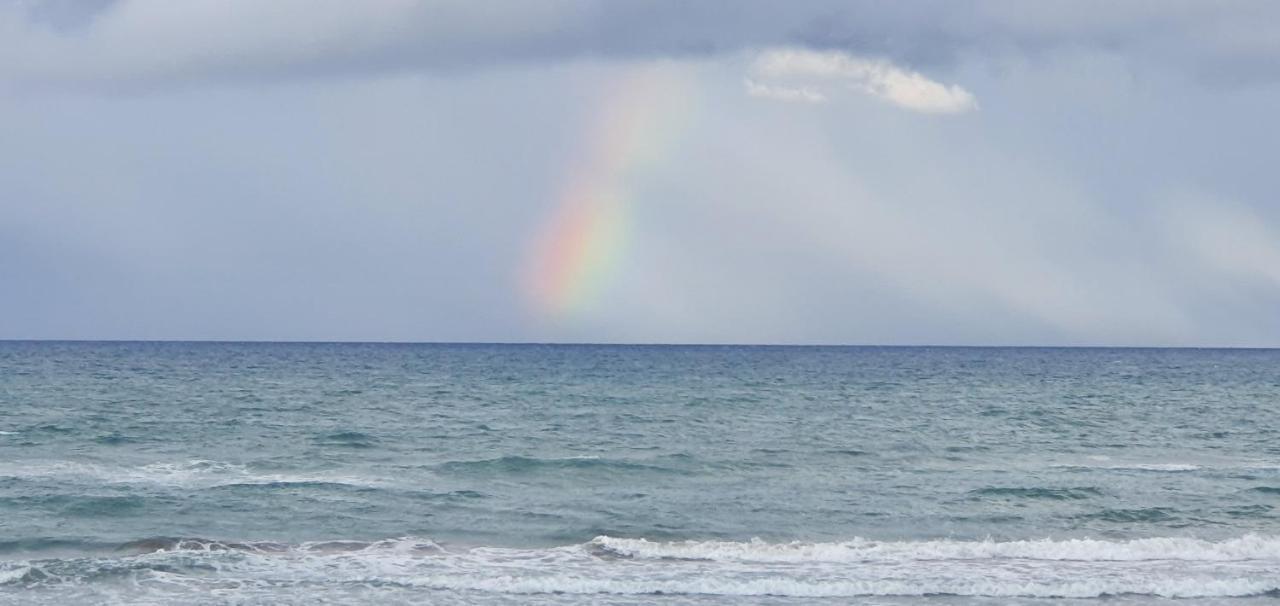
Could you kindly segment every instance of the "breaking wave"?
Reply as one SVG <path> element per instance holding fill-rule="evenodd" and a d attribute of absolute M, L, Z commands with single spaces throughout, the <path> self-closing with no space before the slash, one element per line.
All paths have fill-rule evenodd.
<path fill-rule="evenodd" d="M 131 467 L 84 462 L 58 461 L 39 461 L 17 462 L 0 465 L 0 477 L 25 480 L 55 480 L 92 481 L 97 483 L 130 485 L 149 484 L 176 488 L 201 489 L 249 485 L 332 484 L 366 487 L 377 487 L 383 484 L 378 480 L 365 477 L 360 478 L 312 473 L 300 474 L 262 472 L 240 464 L 200 459 L 179 462 L 160 462 Z"/>
<path fill-rule="evenodd" d="M 852 563 L 878 561 L 1014 559 L 1060 561 L 1103 562 L 1160 560 L 1215 561 L 1275 560 L 1280 565 L 1280 537 L 1247 535 L 1219 542 L 1187 538 L 1166 537 L 1116 541 L 1086 539 L 1002 541 L 960 541 L 948 540 L 895 542 L 860 539 L 827 543 L 773 543 L 757 540 L 746 542 L 698 541 L 663 542 L 602 536 L 594 538 L 588 545 L 596 550 L 628 558 L 760 562 L 821 562 Z"/>
<path fill-rule="evenodd" d="M 693 541 L 664 542 L 601 536 L 583 544 L 531 549 L 448 546 L 418 536 L 374 541 L 336 540 L 294 544 L 163 537 L 133 541 L 90 556 L 0 561 L 0 592 L 96 583 L 108 577 L 168 595 L 176 591 L 193 595 L 209 587 L 272 588 L 307 585 L 309 591 L 378 587 L 413 593 L 441 591 L 495 594 L 680 595 L 830 597 L 943 595 L 1006 598 L 1019 597 L 1087 598 L 1130 594 L 1177 598 L 1273 595 L 1280 590 L 1280 537 L 1248 535 L 1217 542 L 1185 538 L 1152 538 L 1127 541 L 1078 540 L 990 541 L 875 541 L 859 539 L 834 543 Z"/>

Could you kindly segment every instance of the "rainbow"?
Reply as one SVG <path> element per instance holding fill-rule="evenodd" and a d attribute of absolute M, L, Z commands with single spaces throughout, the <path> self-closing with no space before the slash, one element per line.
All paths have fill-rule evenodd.
<path fill-rule="evenodd" d="M 554 320 L 590 310 L 615 277 L 633 227 L 632 210 L 635 186 L 656 168 L 671 145 L 692 100 L 691 79 L 662 66 L 632 68 L 616 82 L 584 131 L 583 137 L 576 150 L 580 157 L 562 181 L 554 211 L 532 241 L 522 276 L 525 298 L 540 315 Z"/>

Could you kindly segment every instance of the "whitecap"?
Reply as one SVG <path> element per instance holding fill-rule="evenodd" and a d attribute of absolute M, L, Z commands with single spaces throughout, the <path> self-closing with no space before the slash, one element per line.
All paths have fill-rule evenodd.
<path fill-rule="evenodd" d="M 1249 535 L 1217 542 L 1171 537 L 1116 541 L 1064 540 L 1012 541 L 875 541 L 860 539 L 830 543 L 787 543 L 707 541 L 660 542 L 602 536 L 584 544 L 545 548 L 449 547 L 416 536 L 368 542 L 342 540 L 309 542 L 293 545 L 182 540 L 162 549 L 105 559 L 42 561 L 49 583 L 90 582 L 98 568 L 164 571 L 162 576 L 137 575 L 139 587 L 164 592 L 180 585 L 194 592 L 213 587 L 237 587 L 236 591 L 306 585 L 310 593 L 361 587 L 390 587 L 397 591 L 416 592 L 426 602 L 433 591 L 497 594 L 668 595 L 835 597 L 948 595 L 1003 598 L 1024 597 L 1088 598 L 1121 594 L 1189 598 L 1263 595 L 1280 587 L 1280 538 Z"/>
<path fill-rule="evenodd" d="M 21 580 L 31 571 L 31 567 L 20 565 L 4 570 L 0 570 L 0 585 L 16 582 Z"/>
<path fill-rule="evenodd" d="M 337 474 L 313 473 L 296 474 L 258 472 L 242 464 L 200 459 L 192 459 L 178 462 L 158 462 L 137 466 L 121 466 L 72 461 L 10 461 L 0 466 L 0 477 L 37 480 L 42 479 L 67 479 L 91 481 L 108 484 L 146 484 L 191 489 L 204 489 L 242 485 L 256 485 L 302 483 L 322 483 L 369 487 L 383 486 L 386 482 L 377 478 L 354 477 Z"/>
<path fill-rule="evenodd" d="M 1188 463 L 1125 463 L 1103 464 L 1080 464 L 1057 464 L 1051 466 L 1056 468 L 1116 470 L 1171 472 L 1185 472 L 1201 470 L 1204 466 Z"/>
<path fill-rule="evenodd" d="M 1169 560 L 1221 562 L 1225 561 L 1274 560 L 1280 563 L 1280 537 L 1250 534 L 1218 542 L 1190 538 L 1163 537 L 1116 541 L 1085 539 L 994 541 L 935 540 L 931 541 L 875 541 L 860 538 L 841 542 L 813 543 L 807 542 L 769 543 L 758 539 L 745 542 L 701 541 L 654 542 L 649 540 L 599 536 L 586 545 L 590 548 L 625 557 L 643 559 L 676 559 L 749 562 L 802 563 L 820 562 L 845 563 L 880 561 L 898 562 L 911 561 L 1018 559 L 1026 560 L 1100 562 Z"/>

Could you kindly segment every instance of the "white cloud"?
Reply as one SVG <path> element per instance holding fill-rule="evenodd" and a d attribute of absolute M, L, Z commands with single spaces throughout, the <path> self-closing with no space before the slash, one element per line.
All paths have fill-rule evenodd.
<path fill-rule="evenodd" d="M 751 96 L 778 100 L 811 103 L 825 103 L 828 99 L 826 95 L 807 87 L 799 87 L 771 86 L 748 78 L 744 80 L 747 93 Z"/>
<path fill-rule="evenodd" d="M 934 81 L 919 73 L 902 68 L 884 59 L 866 59 L 838 51 L 821 52 L 803 49 L 783 48 L 764 51 L 757 56 L 751 67 L 752 78 L 748 80 L 748 94 L 787 100 L 804 100 L 825 99 L 827 95 L 821 91 L 841 86 L 885 100 L 903 108 L 926 113 L 958 113 L 975 110 L 978 106 L 974 95 L 957 85 L 947 85 Z"/>

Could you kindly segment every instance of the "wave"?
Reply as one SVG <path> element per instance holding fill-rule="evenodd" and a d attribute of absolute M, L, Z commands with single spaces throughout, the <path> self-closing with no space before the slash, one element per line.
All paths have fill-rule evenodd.
<path fill-rule="evenodd" d="M 10 559 L 17 555 L 36 556 L 38 560 L 50 560 L 50 555 L 107 556 L 121 557 L 148 554 L 191 554 L 226 552 L 287 555 L 318 555 L 363 552 L 392 552 L 406 554 L 443 553 L 443 547 L 428 538 L 408 537 L 373 541 L 347 540 L 312 541 L 294 544 L 274 541 L 238 541 L 191 537 L 173 537 L 159 536 L 117 543 L 76 539 L 24 539 L 0 542 L 0 553 Z"/>
<path fill-rule="evenodd" d="M 1093 487 L 1074 487 L 1062 488 L 1040 487 L 988 487 L 970 491 L 970 494 L 976 497 L 1037 499 L 1052 500 L 1084 500 L 1103 495 L 1100 489 Z"/>
<path fill-rule="evenodd" d="M 298 543 L 242 542 L 192 538 L 152 538 L 118 545 L 112 554 L 55 559 L 0 561 L 0 593 L 53 585 L 88 585 L 125 574 L 138 591 L 204 591 L 211 587 L 282 589 L 305 585 L 310 596 L 327 588 L 339 591 L 375 587 L 414 592 L 448 591 L 495 594 L 670 595 L 833 597 L 946 595 L 1002 598 L 1025 597 L 1089 598 L 1122 595 L 1145 595 L 1178 598 L 1280 595 L 1280 537 L 1249 535 L 1217 542 L 1171 537 L 1115 541 L 1090 540 L 982 541 L 875 541 L 859 539 L 834 543 L 787 543 L 708 541 L 661 542 L 602 536 L 583 544 L 528 549 L 446 546 L 418 536 L 367 542 L 346 540 Z"/>
<path fill-rule="evenodd" d="M 567 457 L 547 457 L 505 456 L 495 458 L 474 460 L 447 461 L 438 465 L 438 469 L 447 473 L 462 473 L 520 474 L 546 470 L 551 471 L 566 471 L 570 470 L 612 472 L 644 472 L 685 475 L 689 472 L 677 468 L 644 462 L 603 458 L 595 455 L 583 455 Z"/>
<path fill-rule="evenodd" d="M 199 459 L 180 462 L 160 462 L 137 466 L 121 466 L 84 462 L 62 461 L 13 461 L 0 465 L 0 477 L 33 481 L 48 480 L 90 481 L 95 483 L 131 485 L 146 484 L 189 489 L 202 489 L 256 485 L 267 486 L 310 485 L 338 485 L 375 488 L 385 483 L 375 478 L 360 478 L 312 473 L 297 474 L 260 472 L 240 464 Z"/>
<path fill-rule="evenodd" d="M 93 438 L 95 443 L 111 446 L 136 443 L 144 441 L 138 438 L 117 433 L 110 433 Z"/>
<path fill-rule="evenodd" d="M 1173 598 L 1242 597 L 1278 595 L 1280 582 L 1254 579 L 1211 580 L 1201 579 L 1163 579 L 1158 581 L 1099 579 L 1039 583 L 1013 581 L 955 579 L 809 580 L 798 578 L 768 578 L 744 579 L 733 582 L 712 578 L 690 578 L 677 580 L 563 577 L 539 578 L 477 578 L 464 580 L 443 576 L 418 579 L 411 585 L 441 590 L 489 592 L 515 594 L 561 594 L 670 595 L 759 596 L 815 598 L 962 596 L 997 598 L 1093 598 L 1123 595 L 1143 595 Z"/>
<path fill-rule="evenodd" d="M 115 551 L 134 553 L 201 552 L 240 551 L 256 553 L 306 555 L 365 552 L 390 552 L 408 554 L 438 554 L 444 551 L 440 545 L 429 539 L 414 537 L 406 537 L 374 541 L 344 540 L 313 541 L 290 545 L 286 543 L 265 541 L 242 542 L 197 538 L 155 537 L 123 543 L 115 547 Z"/>
<path fill-rule="evenodd" d="M 1177 472 L 1247 470 L 1273 470 L 1280 469 L 1280 464 L 1275 461 L 1250 459 L 1244 460 L 1204 460 L 1195 462 L 1175 461 L 1154 462 L 1150 461 L 1113 461 L 1111 457 L 1104 455 L 1092 455 L 1084 462 L 1072 462 L 1055 464 L 1050 467 L 1067 469 L 1154 472 Z"/>
<path fill-rule="evenodd" d="M 1053 467 L 1071 469 L 1086 469 L 1130 471 L 1171 472 L 1184 472 L 1197 471 L 1203 469 L 1201 465 L 1186 463 L 1119 463 L 1117 464 L 1063 464 L 1053 465 Z"/>
<path fill-rule="evenodd" d="M 1177 512 L 1173 509 L 1165 507 L 1150 507 L 1148 508 L 1118 509 L 1105 509 L 1097 512 L 1080 515 L 1077 519 L 1088 520 L 1098 520 L 1122 524 L 1164 522 L 1169 522 L 1179 519 Z"/>
<path fill-rule="evenodd" d="M 1237 538 L 1216 542 L 1198 539 L 1166 537 L 1115 541 L 1084 539 L 1000 541 L 964 541 L 948 540 L 895 542 L 858 539 L 843 542 L 811 543 L 801 542 L 773 543 L 757 540 L 746 542 L 706 541 L 653 542 L 647 540 L 599 536 L 587 544 L 591 549 L 627 558 L 757 562 L 821 562 L 852 563 L 878 561 L 1010 559 L 1059 561 L 1103 562 L 1165 560 L 1196 561 L 1215 561 L 1274 560 L 1280 565 L 1280 536 L 1245 535 Z"/>
<path fill-rule="evenodd" d="M 317 436 L 312 440 L 317 444 L 325 446 L 365 449 L 377 447 L 378 439 L 371 435 L 362 432 L 354 431 L 341 431 Z"/>

